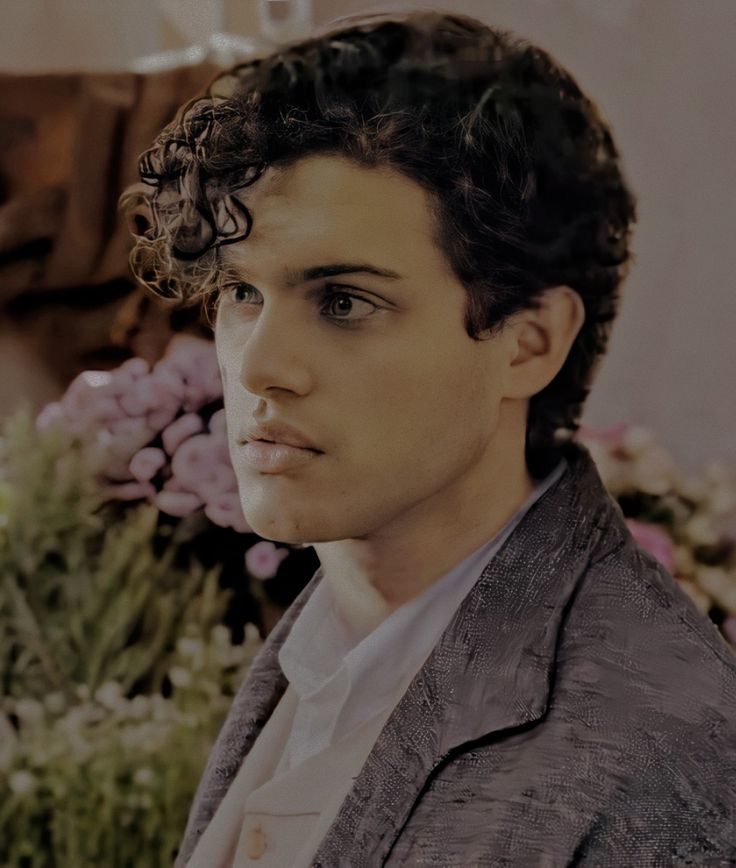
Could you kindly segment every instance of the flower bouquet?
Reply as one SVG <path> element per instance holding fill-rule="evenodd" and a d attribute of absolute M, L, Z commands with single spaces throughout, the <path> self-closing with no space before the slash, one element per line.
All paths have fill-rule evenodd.
<path fill-rule="evenodd" d="M 701 612 L 716 624 L 726 641 L 736 648 L 736 538 L 733 532 L 733 524 L 736 513 L 736 481 L 718 460 L 709 460 L 701 477 L 685 475 L 678 470 L 671 456 L 656 440 L 653 433 L 642 427 L 623 423 L 601 431 L 582 426 L 576 436 L 590 451 L 604 483 L 621 508 L 634 538 L 661 562 L 677 580 Z"/>

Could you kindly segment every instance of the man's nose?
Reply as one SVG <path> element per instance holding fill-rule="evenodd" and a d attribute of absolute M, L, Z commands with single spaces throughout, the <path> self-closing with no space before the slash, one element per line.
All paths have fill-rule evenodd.
<path fill-rule="evenodd" d="M 308 362 L 310 351 L 306 345 L 304 325 L 293 311 L 289 314 L 285 312 L 285 307 L 272 304 L 263 304 L 260 309 L 254 323 L 249 324 L 247 332 L 243 337 L 240 365 L 240 382 L 248 392 L 261 397 L 272 396 L 275 389 L 302 395 L 308 393 L 312 387 L 312 379 Z"/>

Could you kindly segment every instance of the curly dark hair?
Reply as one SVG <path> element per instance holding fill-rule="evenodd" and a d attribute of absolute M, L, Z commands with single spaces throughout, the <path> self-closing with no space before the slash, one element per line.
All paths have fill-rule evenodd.
<path fill-rule="evenodd" d="M 516 36 L 463 15 L 433 11 L 366 15 L 238 66 L 216 78 L 205 96 L 188 102 L 140 159 L 141 182 L 125 196 L 138 238 L 130 259 L 137 278 L 163 296 L 189 302 L 216 298 L 219 247 L 248 237 L 253 218 L 236 192 L 255 182 L 269 165 L 287 165 L 310 153 L 346 155 L 364 166 L 388 165 L 414 180 L 430 194 L 437 242 L 468 294 L 465 328 L 471 338 L 498 331 L 510 315 L 533 306 L 543 290 L 561 284 L 575 289 L 584 303 L 586 319 L 561 370 L 549 385 L 530 399 L 526 447 L 529 466 L 545 467 L 558 442 L 573 435 L 617 310 L 620 287 L 630 264 L 630 231 L 637 204 L 625 181 L 611 131 L 595 104 L 582 93 L 572 76 L 541 49 Z"/>

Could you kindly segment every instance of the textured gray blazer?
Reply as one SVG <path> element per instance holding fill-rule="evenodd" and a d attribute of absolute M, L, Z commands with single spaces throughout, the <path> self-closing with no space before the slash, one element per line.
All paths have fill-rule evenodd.
<path fill-rule="evenodd" d="M 606 491 L 586 449 L 569 443 L 565 452 L 571 467 L 532 507 L 483 572 L 389 718 L 315 856 L 313 866 L 482 866 L 628 868 L 683 865 L 736 866 L 736 658 L 711 622 L 701 615 L 668 572 L 633 541 L 617 504 Z M 322 576 L 320 569 L 268 637 L 232 704 L 196 793 L 177 866 L 183 866 L 288 684 L 276 656 L 294 621 Z"/>

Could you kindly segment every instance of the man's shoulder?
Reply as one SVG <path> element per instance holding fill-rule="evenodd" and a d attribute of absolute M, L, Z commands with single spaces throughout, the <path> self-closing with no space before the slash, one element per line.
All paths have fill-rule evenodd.
<path fill-rule="evenodd" d="M 623 544 L 599 559 L 590 562 L 573 601 L 560 638 L 556 670 L 564 694 L 595 708 L 624 739 L 642 738 L 656 754 L 658 745 L 666 753 L 678 743 L 705 762 L 722 762 L 725 752 L 736 767 L 736 657 L 714 624 L 696 608 L 692 600 L 661 564 L 629 538 Z"/>

